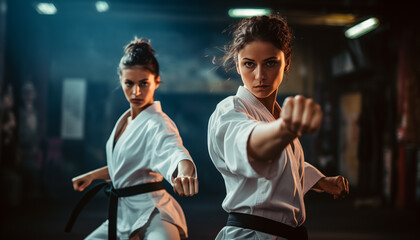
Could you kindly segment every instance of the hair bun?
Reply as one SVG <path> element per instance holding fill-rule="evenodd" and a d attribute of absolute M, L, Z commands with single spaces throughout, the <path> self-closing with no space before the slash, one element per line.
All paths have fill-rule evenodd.
<path fill-rule="evenodd" d="M 124 54 L 120 61 L 118 73 L 121 75 L 122 69 L 137 66 L 142 66 L 156 76 L 159 76 L 159 65 L 155 56 L 155 52 L 152 47 L 149 40 L 145 38 L 138 39 L 136 36 L 135 39 L 128 44 L 124 49 Z"/>
<path fill-rule="evenodd" d="M 129 43 L 125 48 L 125 53 L 128 54 L 138 55 L 149 54 L 154 55 L 155 53 L 150 43 L 150 40 L 145 38 L 137 39 L 136 37 L 136 39 Z"/>

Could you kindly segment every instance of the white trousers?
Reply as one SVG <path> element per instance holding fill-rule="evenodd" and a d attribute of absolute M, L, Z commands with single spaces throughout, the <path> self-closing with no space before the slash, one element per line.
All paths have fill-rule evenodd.
<path fill-rule="evenodd" d="M 217 235 L 215 240 L 287 240 L 287 239 L 261 232 L 249 229 L 247 229 L 231 226 L 225 226 Z"/>
<path fill-rule="evenodd" d="M 180 236 L 179 232 L 176 226 L 171 223 L 165 221 L 161 219 L 160 213 L 156 209 L 150 217 L 148 222 L 144 226 L 132 233 L 132 237 L 138 237 L 134 239 L 145 240 L 179 240 Z M 105 221 L 103 224 L 91 233 L 84 239 L 88 240 L 108 240 L 108 221 Z M 127 240 L 130 238 L 125 238 L 117 237 L 117 239 L 122 240 Z"/>

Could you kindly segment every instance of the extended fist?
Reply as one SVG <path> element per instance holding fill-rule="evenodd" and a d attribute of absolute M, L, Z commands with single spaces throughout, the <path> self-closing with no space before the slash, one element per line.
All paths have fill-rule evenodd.
<path fill-rule="evenodd" d="M 302 136 L 302 134 L 308 134 L 312 133 L 316 131 L 320 128 L 322 120 L 322 112 L 321 108 L 314 100 L 310 98 L 306 98 L 300 95 L 296 95 L 298 96 L 286 98 L 283 104 L 282 111 L 280 116 L 284 123 L 287 129 L 298 137 Z"/>
<path fill-rule="evenodd" d="M 174 192 L 181 196 L 192 196 L 198 193 L 198 180 L 196 177 L 192 177 L 182 176 L 183 177 L 178 177 L 173 180 L 173 186 Z"/>

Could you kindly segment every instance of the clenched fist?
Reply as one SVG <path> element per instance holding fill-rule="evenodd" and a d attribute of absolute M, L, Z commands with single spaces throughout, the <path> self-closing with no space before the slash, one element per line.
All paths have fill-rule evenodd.
<path fill-rule="evenodd" d="M 321 108 L 314 100 L 310 98 L 306 98 L 300 95 L 294 97 L 290 97 L 286 98 L 283 104 L 282 111 L 280 116 L 283 121 L 285 126 L 290 132 L 298 137 L 302 136 L 302 134 L 309 134 L 313 133 L 319 129 L 321 125 L 322 121 L 322 112 Z"/>
<path fill-rule="evenodd" d="M 345 196 L 349 194 L 349 187 L 348 180 L 342 176 L 336 176 L 334 177 L 325 177 L 320 179 L 315 186 L 315 188 L 318 188 L 334 196 L 334 199 L 341 199 L 345 197 Z"/>
<path fill-rule="evenodd" d="M 92 178 L 91 174 L 83 174 L 85 175 L 81 175 L 72 179 L 73 185 L 74 190 L 77 191 L 82 191 L 91 184 L 94 179 Z"/>
<path fill-rule="evenodd" d="M 181 196 L 192 196 L 198 193 L 198 179 L 195 177 L 188 177 L 184 176 L 182 177 L 178 177 L 173 180 L 173 186 L 174 192 Z"/>
<path fill-rule="evenodd" d="M 177 172 L 177 177 L 173 179 L 173 186 L 174 192 L 181 196 L 192 196 L 198 193 L 198 180 L 195 173 L 195 165 L 189 160 L 183 160 L 179 162 Z"/>

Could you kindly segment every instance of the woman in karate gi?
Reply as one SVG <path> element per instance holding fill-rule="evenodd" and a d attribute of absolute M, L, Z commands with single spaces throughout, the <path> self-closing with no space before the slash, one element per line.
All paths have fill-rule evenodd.
<path fill-rule="evenodd" d="M 72 179 L 75 191 L 82 191 L 96 179 L 111 180 L 114 188 L 119 189 L 146 183 L 161 182 L 164 178 L 172 184 L 175 192 L 182 196 L 192 196 L 198 192 L 197 171 L 189 153 L 184 147 L 176 126 L 170 118 L 163 112 L 159 101 L 154 101 L 154 93 L 160 84 L 159 66 L 149 41 L 145 39 L 136 39 L 125 47 L 125 53 L 119 64 L 119 76 L 121 85 L 130 107 L 118 120 L 106 145 L 107 166 L 82 175 Z M 175 199 L 164 190 L 165 189 L 149 192 L 128 197 L 119 197 L 118 202 L 117 225 L 117 239 L 150 239 L 155 240 L 187 238 L 187 228 L 185 218 L 182 209 Z M 102 225 L 89 235 L 86 239 L 108 239 L 108 219 Z"/>
<path fill-rule="evenodd" d="M 288 97 L 281 108 L 276 101 L 278 88 L 283 80 L 283 73 L 289 69 L 291 58 L 291 45 L 292 35 L 285 21 L 279 15 L 254 17 L 241 20 L 235 28 L 232 41 L 228 47 L 224 64 L 233 59 L 244 86 L 240 86 L 235 96 L 230 96 L 219 103 L 210 118 L 208 128 L 208 146 L 211 159 L 224 178 L 227 193 L 222 206 L 229 214 L 228 223 L 219 233 L 216 239 L 307 239 L 307 231 L 302 225 L 305 220 L 304 194 L 311 189 L 330 193 L 336 198 L 341 198 L 348 194 L 348 181 L 342 176 L 326 177 L 314 167 L 304 161 L 303 151 L 298 138 L 304 134 L 314 133 L 320 127 L 322 119 L 321 107 L 311 99 L 300 95 Z"/>

